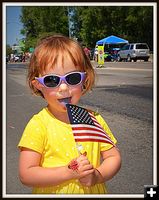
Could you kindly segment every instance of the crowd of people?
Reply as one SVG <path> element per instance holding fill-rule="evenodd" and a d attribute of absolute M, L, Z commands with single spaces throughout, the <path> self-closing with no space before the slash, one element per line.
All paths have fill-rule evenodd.
<path fill-rule="evenodd" d="M 105 62 L 110 61 L 117 61 L 117 59 L 118 51 L 121 49 L 117 48 L 112 48 L 104 52 L 104 60 Z M 91 60 L 96 60 L 94 61 L 98 62 L 98 47 L 96 46 L 95 48 L 91 49 L 87 47 L 84 46 L 83 49 L 85 53 L 89 58 Z"/>
<path fill-rule="evenodd" d="M 26 53 L 12 54 L 14 53 L 9 54 L 6 58 L 6 62 L 8 63 L 9 62 L 26 62 L 30 60 L 31 56 L 32 53 L 28 52 L 24 52 Z M 96 60 L 94 61 L 98 62 L 98 49 L 97 47 L 92 49 L 88 47 L 84 46 L 83 45 L 83 49 L 85 53 L 91 61 L 92 60 Z M 117 52 L 119 51 L 114 50 L 116 51 L 111 50 L 110 52 L 105 52 L 104 55 L 104 60 L 107 61 L 114 61 L 117 57 Z"/>
<path fill-rule="evenodd" d="M 6 58 L 6 62 L 8 63 L 9 62 L 26 62 L 30 59 L 31 55 L 32 54 L 28 52 L 24 52 L 26 53 L 14 54 L 13 53 L 9 54 Z"/>

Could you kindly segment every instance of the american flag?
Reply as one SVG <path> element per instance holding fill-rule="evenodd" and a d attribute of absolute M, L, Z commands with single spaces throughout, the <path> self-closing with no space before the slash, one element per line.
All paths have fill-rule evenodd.
<path fill-rule="evenodd" d="M 115 145 L 110 138 L 103 129 L 91 112 L 84 108 L 74 105 L 70 104 L 66 104 L 67 109 L 69 118 L 73 133 L 75 141 L 78 142 L 83 142 L 90 141 L 107 143 L 112 144 L 114 147 Z"/>

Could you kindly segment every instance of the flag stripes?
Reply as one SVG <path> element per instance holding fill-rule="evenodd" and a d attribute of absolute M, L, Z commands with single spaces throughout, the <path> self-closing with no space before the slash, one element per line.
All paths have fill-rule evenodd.
<path fill-rule="evenodd" d="M 91 141 L 98 142 L 102 142 L 110 144 L 112 144 L 114 147 L 115 145 L 110 138 L 105 132 L 93 114 L 85 109 L 74 105 L 68 104 L 67 105 L 68 114 L 70 121 L 71 125 L 75 141 L 78 142 L 86 142 Z"/>
<path fill-rule="evenodd" d="M 72 125 L 72 129 L 75 130 L 83 130 L 84 129 L 85 130 L 96 131 L 100 133 L 103 133 L 105 135 L 104 129 L 103 131 L 100 127 L 96 127 L 91 125 L 84 125 L 86 124 L 83 125 L 79 124 L 81 125 L 78 124 L 76 125 Z"/>
<path fill-rule="evenodd" d="M 89 137 L 83 138 L 79 137 L 75 137 L 75 141 L 78 142 L 89 142 L 93 141 L 94 142 L 99 142 L 108 143 L 114 146 L 116 146 L 111 142 L 109 141 L 111 140 L 103 139 L 102 139 L 98 137 L 99 138 L 95 137 L 97 138 Z"/>

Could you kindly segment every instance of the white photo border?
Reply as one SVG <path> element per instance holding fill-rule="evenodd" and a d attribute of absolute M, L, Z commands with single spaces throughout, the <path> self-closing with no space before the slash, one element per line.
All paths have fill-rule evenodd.
<path fill-rule="evenodd" d="M 2 36 L 3 45 L 2 56 L 3 72 L 2 77 L 2 81 L 3 83 L 2 88 L 2 92 L 3 100 L 2 98 L 3 114 L 3 130 L 2 128 L 3 134 L 2 147 L 3 153 L 2 157 L 3 161 L 2 170 L 3 175 L 2 178 L 3 179 L 2 196 L 4 198 L 56 198 L 93 198 L 107 198 L 143 198 L 144 194 L 117 194 L 85 195 L 44 195 L 22 194 L 7 194 L 6 191 L 6 135 L 6 7 L 9 6 L 153 6 L 153 185 L 157 185 L 157 41 L 157 3 L 155 2 L 136 2 L 132 3 L 128 2 L 111 2 L 113 3 L 107 2 L 97 2 L 99 3 L 93 2 L 95 3 L 89 2 L 54 2 L 50 3 L 50 2 L 43 3 L 39 2 L 8 2 L 3 2 L 2 9 L 2 16 L 3 18 L 2 31 L 3 29 Z M 144 193 L 144 185 L 143 187 L 143 193 Z"/>

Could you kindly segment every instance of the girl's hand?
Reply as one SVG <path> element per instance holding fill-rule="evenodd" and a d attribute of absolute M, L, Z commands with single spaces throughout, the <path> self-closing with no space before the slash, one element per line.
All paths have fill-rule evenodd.
<path fill-rule="evenodd" d="M 96 177 L 95 172 L 94 172 L 90 174 L 85 176 L 85 177 L 79 179 L 80 183 L 84 186 L 90 187 L 91 186 L 95 185 L 96 181 Z"/>
<path fill-rule="evenodd" d="M 90 174 L 84 177 L 79 179 L 80 183 L 84 186 L 90 187 L 91 186 L 92 186 L 101 181 L 101 179 L 103 179 L 102 175 L 100 173 L 97 169 L 93 169 L 95 170 Z"/>
<path fill-rule="evenodd" d="M 94 172 L 94 168 L 93 167 L 90 163 L 87 157 L 83 155 L 80 155 L 78 158 L 74 159 L 69 163 L 68 168 L 72 170 L 74 173 L 72 174 L 74 174 L 73 178 L 75 178 L 79 179 L 90 174 Z"/>
<path fill-rule="evenodd" d="M 104 183 L 106 181 L 111 179 L 119 170 L 121 166 L 121 158 L 119 150 L 115 147 L 112 148 L 106 151 L 102 151 L 101 153 L 103 160 L 103 161 L 100 166 L 91 173 L 86 176 L 79 179 L 82 185 L 87 186 L 91 186 L 98 183 Z"/>

